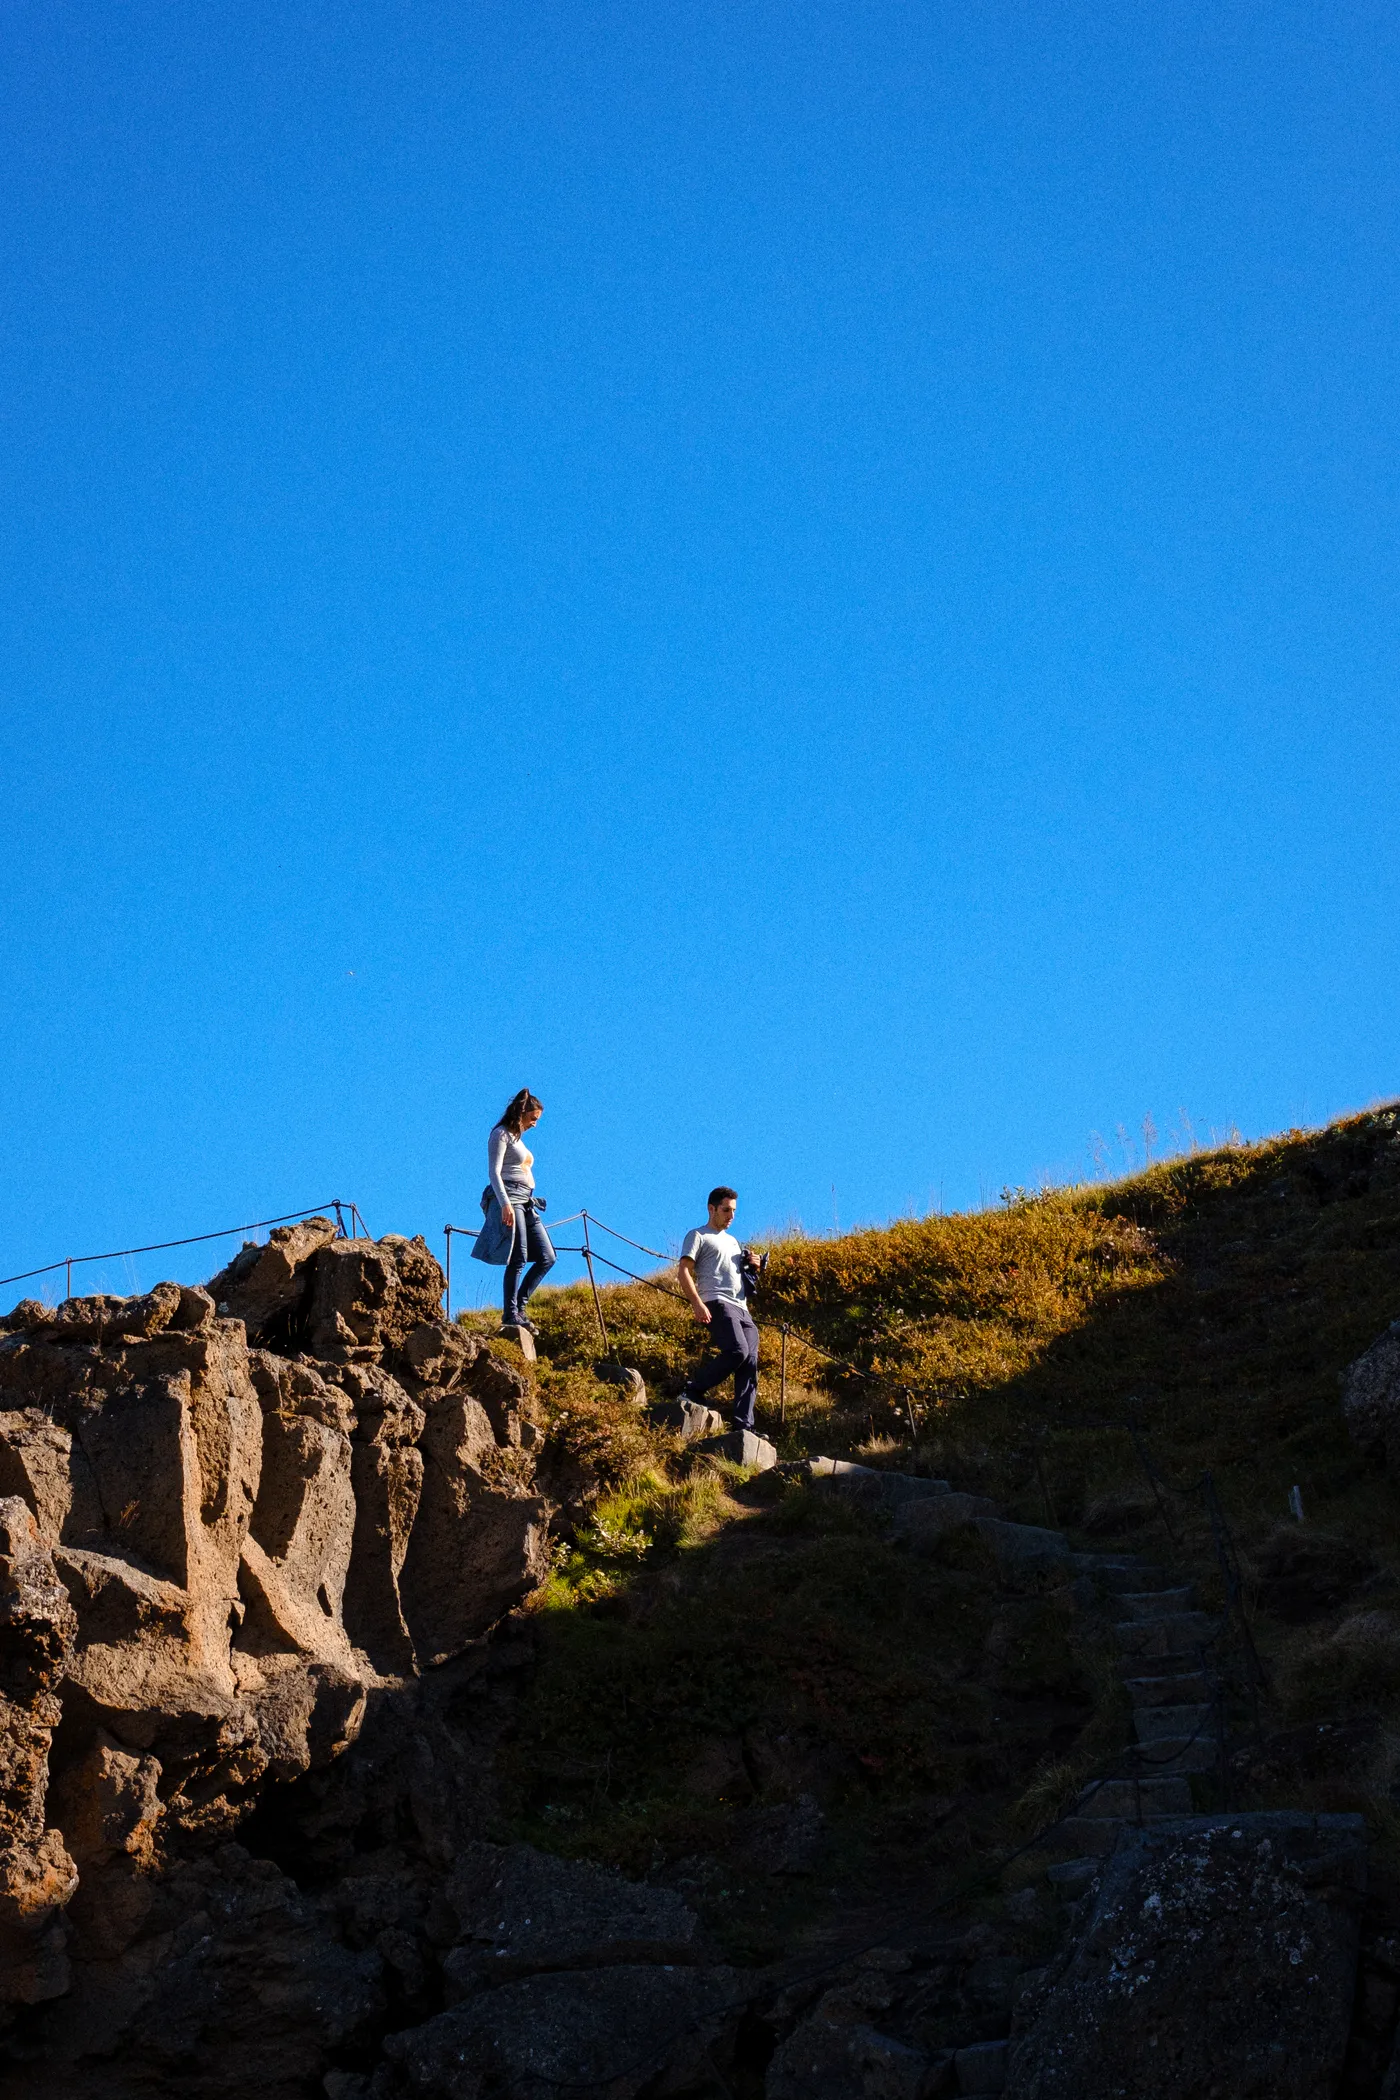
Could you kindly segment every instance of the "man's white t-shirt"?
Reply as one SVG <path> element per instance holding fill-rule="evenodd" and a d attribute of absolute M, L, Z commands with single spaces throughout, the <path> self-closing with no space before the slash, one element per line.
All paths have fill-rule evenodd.
<path fill-rule="evenodd" d="M 716 1232 L 697 1227 L 686 1234 L 680 1255 L 694 1263 L 696 1288 L 703 1302 L 724 1301 L 746 1305 L 743 1277 L 740 1264 L 742 1249 L 736 1238 L 726 1231 Z"/>

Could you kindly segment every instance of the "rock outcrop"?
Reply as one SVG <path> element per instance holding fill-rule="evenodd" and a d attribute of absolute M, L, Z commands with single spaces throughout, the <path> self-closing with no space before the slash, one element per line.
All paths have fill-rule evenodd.
<path fill-rule="evenodd" d="M 461 1654 L 535 1585 L 548 1565 L 548 1502 L 534 1490 L 527 1379 L 439 1316 L 443 1277 L 422 1240 L 336 1241 L 330 1221 L 315 1218 L 247 1248 L 204 1290 L 166 1283 L 139 1297 L 21 1303 L 0 1328 L 0 2005 L 37 2004 L 68 1989 L 70 1945 L 108 1962 L 146 1938 L 185 1862 L 207 1858 L 263 1800 L 269 1783 L 328 1768 L 360 1733 L 370 1700 Z M 344 1980 L 326 1989 L 357 2004 L 379 1986 Z M 249 1918 L 265 1909 L 266 1890 L 228 1901 Z"/>
<path fill-rule="evenodd" d="M 1396 1322 L 1359 1358 L 1348 1367 L 1343 1379 L 1343 1409 L 1350 1436 L 1361 1448 L 1383 1458 L 1393 1472 L 1400 1461 L 1400 1322 Z"/>
<path fill-rule="evenodd" d="M 1262 2100 L 1304 2100 L 1337 2090 L 1350 2025 L 1366 1867 L 1364 1822 L 1360 1816 L 1281 1813 L 1221 1816 L 1211 1828 L 1197 1819 L 1124 1833 L 1103 1872 L 1087 1931 L 1041 1988 L 1024 2000 L 1006 2082 L 1007 2100 L 1112 2100 L 1128 2090 L 1143 2100 L 1216 2092 Z"/>

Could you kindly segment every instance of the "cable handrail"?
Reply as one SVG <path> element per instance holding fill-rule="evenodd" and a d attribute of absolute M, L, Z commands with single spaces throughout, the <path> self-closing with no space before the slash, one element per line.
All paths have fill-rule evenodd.
<path fill-rule="evenodd" d="M 64 1257 L 47 1264 L 5 1277 L 0 1277 L 0 1287 L 66 1269 L 71 1283 L 71 1270 L 76 1266 L 203 1243 L 237 1233 L 266 1228 L 331 1211 L 335 1211 L 342 1237 L 351 1237 L 345 1232 L 342 1211 L 349 1210 L 354 1220 L 362 1227 L 364 1221 L 353 1202 L 346 1199 L 330 1199 L 329 1201 L 272 1217 L 171 1240 L 98 1253 Z"/>

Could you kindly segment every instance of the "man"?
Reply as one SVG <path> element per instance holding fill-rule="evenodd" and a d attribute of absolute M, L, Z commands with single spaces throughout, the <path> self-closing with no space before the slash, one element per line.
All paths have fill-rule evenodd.
<path fill-rule="evenodd" d="M 679 1265 L 679 1283 L 697 1321 L 708 1329 L 719 1352 L 688 1378 L 680 1398 L 697 1402 L 730 1375 L 734 1381 L 734 1428 L 753 1431 L 760 1335 L 745 1302 L 753 1268 L 744 1250 L 728 1229 L 736 1213 L 738 1197 L 734 1189 L 721 1185 L 709 1192 L 707 1227 L 690 1230 L 684 1240 Z"/>

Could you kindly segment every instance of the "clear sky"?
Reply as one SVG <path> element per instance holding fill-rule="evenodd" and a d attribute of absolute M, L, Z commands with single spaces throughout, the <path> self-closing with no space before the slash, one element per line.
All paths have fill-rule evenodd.
<path fill-rule="evenodd" d="M 661 1247 L 719 1178 L 742 1190 L 741 1226 L 850 1224 L 1093 1171 L 1093 1134 L 1158 1126 L 1263 1133 L 1400 1091 L 1397 844 L 1400 18 L 1381 4 L 802 4 L 356 0 L 89 5 L 13 0 L 0 17 L 4 317 L 0 348 L 0 939 L 0 1270 L 353 1196 L 376 1233 L 473 1218 L 488 1125 L 522 1082 L 546 1100 L 535 1151 L 556 1215 L 581 1203 Z M 112 1289 L 212 1267 L 198 1252 L 85 1276 Z"/>

